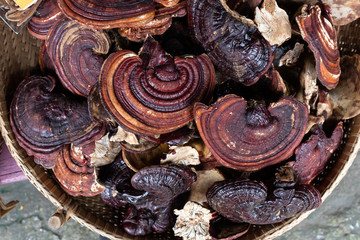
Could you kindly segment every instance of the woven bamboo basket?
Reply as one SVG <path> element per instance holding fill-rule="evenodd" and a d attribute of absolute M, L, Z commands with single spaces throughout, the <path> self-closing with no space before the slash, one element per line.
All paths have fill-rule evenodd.
<path fill-rule="evenodd" d="M 0 62 L 0 128 L 4 141 L 15 160 L 33 185 L 58 208 L 58 212 L 65 220 L 70 216 L 84 226 L 97 233 L 111 239 L 141 239 L 145 240 L 154 239 L 160 240 L 167 239 L 175 239 L 171 231 L 161 234 L 153 234 L 148 236 L 135 238 L 125 233 L 119 225 L 119 221 L 123 214 L 123 209 L 115 209 L 104 204 L 99 196 L 90 198 L 80 197 L 71 197 L 63 191 L 54 179 L 50 172 L 35 164 L 32 157 L 28 156 L 24 150 L 19 146 L 11 129 L 9 121 L 9 107 L 14 91 L 19 83 L 25 76 L 38 71 L 38 60 L 40 41 L 30 36 L 25 28 L 18 35 L 14 34 L 5 24 L 0 21 L 0 40 L 2 44 Z M 359 140 L 360 124 L 360 117 L 345 122 L 345 133 L 340 149 L 336 151 L 325 172 L 316 179 L 315 186 L 321 191 L 323 201 L 329 196 L 347 172 L 356 156 L 360 146 Z M 279 236 L 292 228 L 306 218 L 312 211 L 297 216 L 278 224 L 259 226 L 253 226 L 247 234 L 240 239 L 256 239 L 272 239 Z M 341 55 L 351 55 L 360 51 L 360 20 L 340 28 L 338 32 Z"/>

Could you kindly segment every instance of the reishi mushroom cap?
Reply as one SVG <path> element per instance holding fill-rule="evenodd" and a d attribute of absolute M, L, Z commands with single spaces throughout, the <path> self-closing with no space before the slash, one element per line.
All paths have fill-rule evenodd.
<path fill-rule="evenodd" d="M 90 29 L 66 18 L 62 18 L 52 26 L 46 40 L 46 46 L 49 56 L 52 61 L 58 76 L 63 86 L 73 93 L 83 96 L 88 96 L 92 87 L 97 83 L 101 67 L 104 61 L 104 55 L 108 53 L 110 46 L 110 40 L 107 34 L 101 30 Z"/>
<path fill-rule="evenodd" d="M 316 62 L 316 67 L 318 78 L 322 85 L 329 89 L 329 90 L 335 88 L 339 81 L 341 71 L 340 66 L 340 54 L 338 48 L 336 30 L 333 24 L 329 6 L 320 3 L 313 5 L 308 5 L 306 4 L 302 7 L 300 15 L 296 17 L 296 20 L 300 29 L 301 34 L 303 38 L 308 44 L 314 55 Z"/>
<path fill-rule="evenodd" d="M 45 167 L 50 168 L 54 166 L 56 162 L 52 161 L 48 164 L 46 160 L 46 154 L 53 153 L 59 149 L 62 145 L 71 143 L 78 144 L 84 144 L 101 138 L 105 132 L 105 125 L 92 121 L 88 112 L 86 99 L 78 98 L 72 95 L 61 92 L 55 88 L 55 79 L 49 76 L 43 76 L 33 75 L 21 82 L 16 91 L 10 107 L 10 122 L 15 135 L 20 145 L 27 151 L 28 155 L 34 156 L 36 162 L 38 156 L 43 161 L 39 162 Z"/>
<path fill-rule="evenodd" d="M 215 70 L 209 58 L 204 54 L 198 56 L 182 58 L 176 57 L 172 57 L 163 50 L 159 43 L 149 36 L 145 41 L 138 55 L 128 50 L 121 50 L 110 55 L 105 61 L 101 71 L 99 88 L 101 100 L 106 109 L 119 125 L 130 131 L 140 135 L 151 136 L 172 132 L 186 125 L 193 119 L 192 110 L 195 102 L 204 101 L 208 99 L 214 88 L 215 84 Z"/>
<path fill-rule="evenodd" d="M 276 188 L 269 197 L 267 187 L 261 182 L 250 180 L 226 180 L 215 183 L 208 191 L 207 194 L 208 203 L 216 212 L 234 222 L 247 222 L 251 224 L 269 224 L 276 223 L 300 213 L 306 211 L 319 207 L 321 203 L 321 196 L 318 190 L 310 185 L 300 185 L 292 189 Z"/>
<path fill-rule="evenodd" d="M 30 34 L 35 37 L 39 39 L 45 40 L 49 31 L 51 27 L 57 20 L 63 16 L 63 15 L 57 4 L 57 1 L 51 0 L 43 0 L 32 17 L 28 23 L 27 27 Z"/>
<path fill-rule="evenodd" d="M 230 94 L 221 98 L 215 103 L 209 107 L 200 103 L 196 104 L 194 108 L 194 114 L 197 127 L 202 138 L 218 162 L 225 166 L 243 171 L 255 171 L 265 167 L 282 161 L 288 158 L 292 155 L 294 150 L 300 143 L 305 133 L 307 125 L 308 110 L 305 105 L 294 98 L 289 97 L 283 98 L 277 102 L 272 104 L 267 108 L 263 105 L 256 105 L 248 109 L 246 100 L 235 95 Z"/>
<path fill-rule="evenodd" d="M 131 183 L 134 188 L 138 190 L 145 191 L 156 197 L 156 205 L 160 206 L 164 204 L 166 205 L 173 199 L 180 195 L 180 194 L 190 190 L 191 185 L 197 180 L 196 174 L 189 167 L 172 165 L 162 165 L 160 166 L 154 166 L 146 167 L 141 170 L 134 175 L 131 180 Z"/>
<path fill-rule="evenodd" d="M 185 16 L 187 12 L 186 7 L 186 1 L 183 1 L 171 7 L 165 7 L 157 4 L 155 8 L 155 14 L 154 18 L 150 22 L 146 23 L 141 26 L 137 27 L 127 27 L 119 28 L 118 30 L 121 35 L 127 38 L 132 41 L 139 42 L 143 41 L 149 33 L 152 36 L 156 35 L 160 35 L 164 34 L 164 32 L 168 30 L 172 24 L 172 17 L 181 17 Z"/>
<path fill-rule="evenodd" d="M 58 4 L 61 10 L 67 18 L 74 20 L 85 26 L 97 29 L 108 29 L 120 27 L 127 27 L 140 26 L 152 20 L 154 16 L 155 8 L 152 0 L 58 0 Z"/>
<path fill-rule="evenodd" d="M 245 85 L 251 85 L 257 82 L 259 79 L 269 68 L 273 59 L 273 50 L 268 42 L 262 36 L 254 24 L 245 23 L 235 18 L 231 13 L 227 12 L 220 2 L 216 0 L 190 0 L 188 3 L 188 21 L 189 29 L 196 41 L 200 43 L 208 55 L 220 72 L 234 80 L 241 82 Z"/>
<path fill-rule="evenodd" d="M 89 147 L 86 145 L 82 147 L 76 147 L 72 145 L 64 145 L 62 149 L 58 160 L 56 165 L 53 169 L 54 174 L 56 178 L 63 190 L 72 196 L 85 196 L 89 197 L 97 195 L 104 191 L 105 188 L 96 182 L 95 168 L 90 166 L 89 154 L 93 151 L 89 151 L 85 148 Z"/>

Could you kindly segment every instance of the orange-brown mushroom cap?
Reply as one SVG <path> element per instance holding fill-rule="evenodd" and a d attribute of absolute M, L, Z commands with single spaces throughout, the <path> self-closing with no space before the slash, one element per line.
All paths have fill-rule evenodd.
<path fill-rule="evenodd" d="M 303 38 L 308 43 L 310 48 L 313 52 L 316 60 L 316 67 L 319 81 L 328 89 L 334 89 L 338 83 L 340 75 L 340 55 L 337 42 L 336 31 L 331 18 L 330 8 L 326 5 L 320 3 L 315 5 L 304 5 L 302 9 L 302 14 L 296 17 L 296 20 L 299 26 Z"/>
<path fill-rule="evenodd" d="M 161 35 L 171 27 L 172 23 L 172 17 L 181 17 L 185 16 L 187 12 L 186 7 L 186 1 L 183 1 L 171 7 L 165 7 L 159 4 L 156 5 L 155 15 L 153 20 L 138 27 L 127 27 L 119 28 L 118 30 L 121 35 L 128 38 L 129 40 L 138 42 L 142 41 L 146 38 L 147 34 L 154 35 Z"/>
<path fill-rule="evenodd" d="M 140 26 L 147 22 L 151 21 L 153 19 L 155 10 L 154 5 L 152 0 L 58 0 L 58 4 L 64 15 L 70 19 L 74 20 L 83 25 L 86 26 L 98 29 L 108 29 L 120 27 L 127 27 Z"/>
<path fill-rule="evenodd" d="M 28 23 L 27 27 L 30 34 L 35 37 L 40 39 L 45 40 L 48 33 L 52 25 L 59 19 L 63 16 L 63 15 L 58 6 L 56 1 L 52 0 L 46 0 L 42 1 L 37 10 L 33 16 Z"/>
<path fill-rule="evenodd" d="M 90 161 L 86 152 L 86 144 L 82 149 L 78 149 L 79 152 L 75 151 L 73 146 L 69 145 L 64 145 L 61 152 L 57 163 L 53 170 L 54 173 L 57 179 L 64 191 L 73 196 L 89 196 L 87 197 L 98 195 L 106 189 L 95 181 L 95 167 L 89 167 Z"/>
<path fill-rule="evenodd" d="M 255 171 L 270 165 L 278 163 L 288 158 L 292 155 L 294 150 L 300 143 L 305 133 L 308 113 L 306 106 L 297 100 L 289 97 L 281 99 L 277 102 L 272 104 L 267 108 L 262 105 L 255 106 L 247 109 L 247 102 L 242 98 L 231 94 L 219 99 L 216 103 L 209 107 L 203 104 L 196 104 L 194 108 L 194 114 L 197 127 L 202 138 L 218 162 L 225 166 L 244 171 Z"/>
<path fill-rule="evenodd" d="M 169 56 L 152 37 L 148 37 L 144 43 L 139 55 L 127 50 L 122 50 L 112 54 L 107 58 L 102 68 L 100 76 L 100 96 L 103 104 L 111 116 L 123 127 L 128 130 L 138 134 L 152 136 L 172 132 L 188 124 L 193 118 L 192 110 L 195 102 L 203 101 L 209 97 L 214 88 L 215 82 L 215 70 L 209 58 L 204 54 L 198 56 L 182 58 Z"/>

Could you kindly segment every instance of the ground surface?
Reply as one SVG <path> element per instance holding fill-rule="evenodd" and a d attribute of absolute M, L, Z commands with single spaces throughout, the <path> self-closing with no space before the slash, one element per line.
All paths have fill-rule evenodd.
<path fill-rule="evenodd" d="M 12 200 L 19 200 L 20 202 L 17 208 L 0 220 L 0 239 L 15 240 L 98 240 L 98 235 L 83 227 L 72 219 L 67 223 L 58 231 L 51 231 L 47 226 L 47 220 L 56 209 L 48 200 L 44 197 L 27 181 L 0 185 L 0 195 L 4 202 L 6 203 Z M 289 232 L 278 238 L 277 240 L 311 240 L 340 240 L 360 239 L 360 192 L 358 191 L 360 183 L 360 156 L 359 154 L 349 172 L 333 193 L 323 204 L 323 205 L 308 218 Z"/>

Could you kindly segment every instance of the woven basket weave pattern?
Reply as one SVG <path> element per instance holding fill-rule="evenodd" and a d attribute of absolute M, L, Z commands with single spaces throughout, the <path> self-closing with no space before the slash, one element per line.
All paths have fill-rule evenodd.
<path fill-rule="evenodd" d="M 13 156 L 32 184 L 47 198 L 57 207 L 60 207 L 67 211 L 70 211 L 72 218 L 93 231 L 112 239 L 175 239 L 170 231 L 163 234 L 155 234 L 144 237 L 134 237 L 125 233 L 119 225 L 119 221 L 123 214 L 123 209 L 114 209 L 104 204 L 99 196 L 90 198 L 80 197 L 75 198 L 68 195 L 60 188 L 50 172 L 35 164 L 32 157 L 27 156 L 26 152 L 20 147 L 16 141 L 10 126 L 8 109 L 14 92 L 18 84 L 27 74 L 38 72 L 38 60 L 40 45 L 40 41 L 35 39 L 29 35 L 25 29 L 18 35 L 12 33 L 5 24 L 0 21 L 0 40 L 3 44 L 0 61 L 0 130 L 3 136 L 5 142 Z M 346 123 L 345 136 L 340 150 L 336 153 L 331 162 L 330 166 L 325 173 L 317 179 L 316 187 L 321 191 L 323 200 L 330 194 L 344 176 L 351 165 L 359 148 L 358 138 L 358 134 L 360 130 L 360 119 L 359 117 Z M 281 223 L 252 228 L 249 234 L 242 238 L 247 240 L 254 239 L 272 239 L 287 231 L 307 217 L 312 212 L 310 211 L 288 220 Z M 348 54 L 352 55 L 360 50 L 360 42 L 358 38 L 360 35 L 360 20 L 338 30 L 339 46 L 342 55 Z"/>

